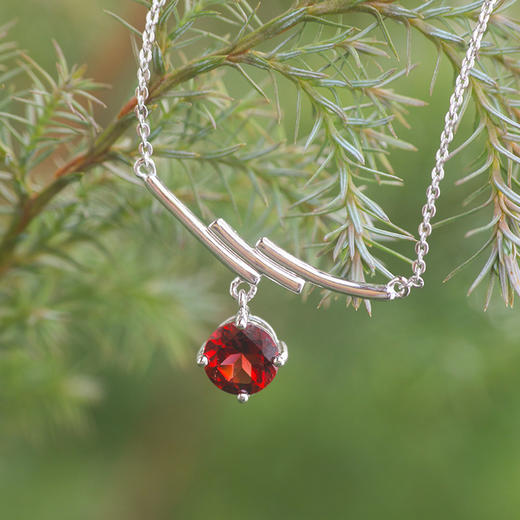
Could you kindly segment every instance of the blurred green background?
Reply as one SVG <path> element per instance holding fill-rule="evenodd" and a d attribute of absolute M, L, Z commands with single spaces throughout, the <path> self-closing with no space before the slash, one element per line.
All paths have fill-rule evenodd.
<path fill-rule="evenodd" d="M 339 300 L 326 310 L 316 310 L 317 297 L 305 303 L 266 282 L 254 303 L 254 312 L 268 320 L 289 345 L 291 360 L 268 390 L 245 406 L 215 390 L 191 360 L 199 345 L 177 363 L 157 354 L 140 373 L 100 367 L 97 375 L 104 383 L 104 398 L 92 410 L 87 430 L 80 434 L 59 431 L 34 442 L 8 437 L 0 448 L 0 518 L 12 520 L 111 520 L 216 519 L 220 520 L 311 519 L 517 519 L 520 511 L 520 325 L 517 310 L 505 310 L 498 299 L 487 313 L 481 311 L 482 294 L 466 298 L 465 293 L 477 266 L 471 267 L 444 286 L 441 282 L 448 272 L 477 248 L 478 240 L 461 240 L 468 224 L 461 221 L 434 234 L 427 288 L 403 302 L 374 305 L 374 317 L 345 308 Z M 103 98 L 114 111 L 133 88 L 134 65 L 127 32 L 102 11 L 108 8 L 141 25 L 142 8 L 129 1 L 1 0 L 0 21 L 19 19 L 10 36 L 48 69 L 55 63 L 51 37 L 60 42 L 70 62 L 87 62 L 91 77 L 115 86 Z M 381 190 L 388 210 L 403 226 L 414 230 L 451 87 L 452 75 L 443 65 L 438 86 L 430 99 L 428 89 L 436 52 L 425 42 L 418 42 L 413 54 L 424 72 L 402 81 L 404 93 L 429 100 L 429 106 L 411 112 L 411 129 L 402 134 L 421 151 L 396 158 L 397 173 L 406 179 L 405 188 Z M 465 193 L 448 176 L 439 210 L 443 217 L 455 213 Z M 215 274 L 215 292 L 226 295 L 229 273 L 201 251 L 201 265 Z M 161 257 L 163 263 L 183 251 L 149 239 L 147 255 Z M 225 297 L 214 311 L 215 324 L 233 312 L 233 303 Z M 462 165 L 454 161 L 449 168 L 453 178 Z M 211 330 L 191 332 L 202 341 Z"/>

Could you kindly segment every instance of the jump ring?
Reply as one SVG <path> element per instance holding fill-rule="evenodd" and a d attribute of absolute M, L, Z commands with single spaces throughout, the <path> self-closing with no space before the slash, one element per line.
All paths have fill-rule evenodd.
<path fill-rule="evenodd" d="M 242 307 L 241 298 L 245 298 L 245 305 L 256 295 L 257 290 L 257 286 L 249 283 L 245 281 L 242 278 L 238 277 L 231 282 L 230 289 L 230 294 L 234 299 L 238 301 Z M 249 287 L 247 292 L 243 289 L 239 289 L 241 284 L 245 284 Z"/>
<path fill-rule="evenodd" d="M 393 279 L 388 283 L 386 287 L 391 299 L 407 297 L 410 293 L 411 290 L 409 282 L 407 278 L 403 276 L 398 276 Z"/>

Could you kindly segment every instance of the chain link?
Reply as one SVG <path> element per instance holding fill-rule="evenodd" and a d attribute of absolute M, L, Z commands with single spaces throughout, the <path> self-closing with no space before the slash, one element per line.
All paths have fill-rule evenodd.
<path fill-rule="evenodd" d="M 156 31 L 156 27 L 158 23 L 161 8 L 165 5 L 166 0 L 153 0 L 151 8 L 147 13 L 145 27 L 142 37 L 142 46 L 139 54 L 138 83 L 136 90 L 136 102 L 135 112 L 138 120 L 137 129 L 137 133 L 140 139 L 139 150 L 139 156 L 135 162 L 134 167 L 134 171 L 137 176 L 143 179 L 156 175 L 156 168 L 155 163 L 152 157 L 153 153 L 153 147 L 148 139 L 151 131 L 148 121 L 149 111 L 146 104 L 149 96 L 148 86 L 151 74 L 150 69 L 150 64 L 153 54 L 153 46 L 155 41 Z"/>
<path fill-rule="evenodd" d="M 386 287 L 391 299 L 406 297 L 413 288 L 419 288 L 424 286 L 423 276 L 427 268 L 425 258 L 429 250 L 428 239 L 432 232 L 431 220 L 436 215 L 436 202 L 440 195 L 440 183 L 445 176 L 444 167 L 449 158 L 449 146 L 453 140 L 459 119 L 465 93 L 469 85 L 469 78 L 476 61 L 484 34 L 487 28 L 489 19 L 498 0 L 484 0 L 482 7 L 456 82 L 454 91 L 451 95 L 449 109 L 445 116 L 445 125 L 440 138 L 440 145 L 435 157 L 436 161 L 431 174 L 431 182 L 426 191 L 426 202 L 422 209 L 422 220 L 418 228 L 419 236 L 415 249 L 417 257 L 412 266 L 413 275 L 408 278 L 401 276 L 396 277 L 389 282 Z M 167 0 L 153 0 L 151 7 L 147 14 L 142 40 L 142 47 L 139 54 L 138 85 L 136 91 L 137 101 L 135 111 L 138 120 L 137 131 L 140 138 L 139 155 L 134 165 L 134 172 L 138 177 L 145 179 L 156 175 L 156 167 L 153 158 L 153 147 L 148 139 L 150 135 L 150 126 L 148 122 L 149 111 L 146 104 L 149 96 L 148 86 L 151 74 L 149 66 L 152 59 L 153 48 L 160 11 Z"/>
<path fill-rule="evenodd" d="M 249 301 L 253 299 L 256 294 L 257 290 L 257 285 L 251 284 L 245 281 L 242 278 L 238 277 L 231 282 L 230 289 L 230 295 L 238 302 L 240 306 L 246 305 Z M 247 291 L 239 286 L 245 285 L 249 288 Z"/>
<path fill-rule="evenodd" d="M 402 297 L 407 296 L 412 288 L 424 287 L 423 276 L 426 270 L 425 258 L 429 250 L 428 239 L 432 232 L 431 220 L 436 214 L 436 202 L 440 195 L 440 183 L 443 179 L 445 174 L 444 167 L 449 158 L 449 146 L 453 140 L 459 120 L 461 107 L 464 101 L 464 96 L 469 84 L 470 75 L 477 59 L 483 36 L 487 28 L 489 19 L 498 0 L 485 0 L 482 5 L 478 21 L 475 27 L 465 56 L 462 62 L 460 72 L 456 80 L 454 91 L 451 95 L 449 109 L 445 116 L 445 125 L 440 138 L 440 145 L 435 157 L 436 161 L 431 174 L 431 182 L 426 191 L 426 202 L 422 209 L 422 220 L 418 227 L 419 237 L 415 249 L 417 257 L 412 266 L 413 275 L 408 278 L 400 276 L 393 279 L 386 285 L 391 297 Z"/>

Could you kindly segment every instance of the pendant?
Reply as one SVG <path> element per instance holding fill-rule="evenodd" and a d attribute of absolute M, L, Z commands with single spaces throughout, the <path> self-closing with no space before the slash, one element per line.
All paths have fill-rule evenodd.
<path fill-rule="evenodd" d="M 216 329 L 202 346 L 197 355 L 197 364 L 203 368 L 211 382 L 223 391 L 236 395 L 239 402 L 243 403 L 247 402 L 250 396 L 258 392 L 270 384 L 276 375 L 279 367 L 283 366 L 288 358 L 288 351 L 285 343 L 277 338 L 276 334 L 270 325 L 262 319 L 249 313 L 248 303 L 256 294 L 257 286 L 250 283 L 248 292 L 239 286 L 245 282 L 237 277 L 231 284 L 230 293 L 239 303 L 239 309 L 237 315 L 229 318 Z"/>

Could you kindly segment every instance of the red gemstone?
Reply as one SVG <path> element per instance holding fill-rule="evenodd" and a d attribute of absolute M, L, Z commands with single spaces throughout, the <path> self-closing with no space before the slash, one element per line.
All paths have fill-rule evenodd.
<path fill-rule="evenodd" d="M 253 394 L 263 389 L 270 383 L 277 373 L 277 367 L 272 363 L 276 356 L 280 353 L 275 340 L 266 330 L 251 322 L 242 330 L 236 327 L 232 320 L 216 329 L 205 344 L 204 353 L 208 360 L 205 370 L 210 380 L 219 388 L 231 394 L 239 394 L 243 392 Z"/>

